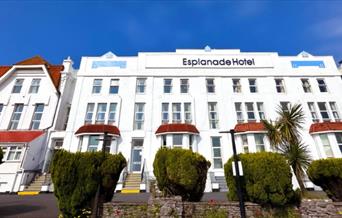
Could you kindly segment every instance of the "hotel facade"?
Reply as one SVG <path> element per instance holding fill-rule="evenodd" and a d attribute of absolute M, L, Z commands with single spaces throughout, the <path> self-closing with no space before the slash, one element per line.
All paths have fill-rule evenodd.
<path fill-rule="evenodd" d="M 133 189 L 148 190 L 148 181 L 154 178 L 153 171 L 154 156 L 160 147 L 180 147 L 198 152 L 211 162 L 205 191 L 227 191 L 224 176 L 223 165 L 233 154 L 231 140 L 229 134 L 220 134 L 220 131 L 235 129 L 238 153 L 248 152 L 273 151 L 261 122 L 262 119 L 274 120 L 278 117 L 276 111 L 279 106 L 287 108 L 292 104 L 301 103 L 306 116 L 304 128 L 301 132 L 303 141 L 308 147 L 313 159 L 336 157 L 342 157 L 342 123 L 340 122 L 342 103 L 340 96 L 342 92 L 341 74 L 331 56 L 316 56 L 303 52 L 295 56 L 281 56 L 273 52 L 242 52 L 238 50 L 218 50 L 207 47 L 202 50 L 177 50 L 173 52 L 141 52 L 135 57 L 120 57 L 110 52 L 98 57 L 83 57 L 77 75 L 77 80 L 68 124 L 63 145 L 64 149 L 72 152 L 101 150 L 103 143 L 101 139 L 106 131 L 112 138 L 111 143 L 107 143 L 107 151 L 113 153 L 121 152 L 129 163 L 125 171 L 125 175 L 141 175 L 140 187 L 125 186 L 126 176 L 121 176 L 117 191 L 129 191 Z M 306 179 L 307 188 L 314 188 L 313 184 Z M 293 179 L 294 185 L 298 183 Z"/>
<path fill-rule="evenodd" d="M 57 86 L 65 92 L 59 103 L 60 113 L 51 111 L 40 128 L 44 129 L 54 121 L 54 126 L 45 137 L 45 143 L 39 154 L 42 166 L 34 168 L 46 172 L 54 150 L 61 148 L 71 152 L 100 151 L 103 145 L 104 134 L 108 134 L 111 139 L 106 145 L 106 151 L 115 154 L 121 152 L 129 163 L 121 176 L 116 191 L 129 192 L 149 191 L 149 180 L 154 179 L 153 170 L 154 156 L 160 147 L 180 147 L 198 152 L 212 163 L 207 176 L 206 192 L 217 191 L 227 191 L 223 168 L 224 164 L 233 154 L 230 135 L 219 132 L 234 129 L 238 153 L 266 151 L 273 150 L 266 136 L 266 131 L 261 123 L 261 119 L 274 120 L 278 117 L 276 111 L 279 107 L 289 108 L 291 104 L 301 104 L 305 115 L 305 122 L 301 131 L 303 142 L 307 145 L 313 159 L 336 157 L 342 157 L 342 102 L 341 98 L 342 88 L 341 74 L 332 56 L 314 56 L 306 52 L 302 52 L 296 56 L 280 56 L 275 52 L 242 52 L 237 49 L 212 49 L 208 46 L 204 49 L 178 50 L 174 52 L 141 52 L 136 56 L 117 56 L 111 52 L 95 57 L 82 57 L 78 72 L 72 69 L 70 60 L 64 64 L 65 75 L 69 75 L 66 85 Z M 18 103 L 14 102 L 0 113 L 1 131 L 12 132 L 11 125 L 13 114 L 17 111 L 14 107 Z M 17 95 L 12 91 L 16 85 L 15 76 L 8 82 L 4 82 L 7 92 L 1 90 L 0 105 Z M 4 162 L 0 167 L 0 184 L 3 179 L 2 175 L 4 168 L 8 169 L 10 150 L 5 153 Z M 42 95 L 47 95 L 49 89 L 54 94 L 56 86 L 49 86 Z M 307 188 L 317 188 L 307 178 L 305 182 Z M 29 122 L 20 121 L 24 130 L 29 129 Z M 51 97 L 46 102 L 55 105 L 57 101 Z M 0 185 L 1 193 L 10 190 Z M 33 112 L 35 103 L 29 103 Z M 297 182 L 293 176 L 293 184 L 297 187 Z M 4 79 L 0 76 L 0 88 Z M 17 188 L 24 184 L 18 181 Z M 51 116 L 57 113 L 53 121 Z"/>

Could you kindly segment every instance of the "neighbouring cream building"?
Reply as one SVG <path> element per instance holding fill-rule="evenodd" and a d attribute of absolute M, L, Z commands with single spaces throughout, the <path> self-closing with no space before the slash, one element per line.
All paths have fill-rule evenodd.
<path fill-rule="evenodd" d="M 337 68 L 332 56 L 314 56 L 303 51 L 296 56 L 280 56 L 275 52 L 242 52 L 237 49 L 211 49 L 208 45 L 205 49 L 177 50 L 173 52 L 141 52 L 136 56 L 117 56 L 110 52 L 98 57 L 83 57 L 78 72 L 69 118 L 65 132 L 55 134 L 63 145 L 63 149 L 73 152 L 82 151 L 98 151 L 102 149 L 104 132 L 112 137 L 106 151 L 113 153 L 121 152 L 128 161 L 128 165 L 121 177 L 116 191 L 128 192 L 135 190 L 148 190 L 148 181 L 153 178 L 153 163 L 155 154 L 161 146 L 187 148 L 199 153 L 212 163 L 207 178 L 206 191 L 226 191 L 223 164 L 233 155 L 231 140 L 229 134 L 221 134 L 220 131 L 235 129 L 238 152 L 272 151 L 260 119 L 276 120 L 276 110 L 279 105 L 286 108 L 291 104 L 300 103 L 303 107 L 306 119 L 302 133 L 303 142 L 308 145 L 313 159 L 336 157 L 342 157 L 342 127 L 341 116 L 342 102 L 341 98 L 342 88 L 341 73 Z M 3 129 L 7 129 L 10 117 L 1 117 L 7 121 L 1 124 Z M 51 118 L 46 120 L 44 127 L 51 125 Z M 307 188 L 313 188 L 312 184 L 307 180 Z M 51 83 L 49 90 L 56 92 Z M 57 99 L 48 102 L 56 104 Z M 7 88 L 9 93 L 13 84 Z M 128 180 L 132 182 L 126 186 Z"/>
<path fill-rule="evenodd" d="M 0 166 L 0 192 L 17 192 L 26 188 L 34 178 L 38 178 L 50 163 L 46 162 L 53 152 L 57 141 L 64 138 L 63 132 L 66 127 L 68 116 L 68 111 L 70 107 L 73 94 L 73 88 L 76 81 L 76 75 L 72 67 L 72 61 L 69 59 L 63 61 L 63 64 L 55 65 L 49 63 L 38 55 L 10 66 L 0 66 L 0 146 L 4 153 L 3 162 Z M 42 184 L 34 188 L 35 191 L 41 191 Z M 58 144 L 61 148 L 62 143 Z"/>

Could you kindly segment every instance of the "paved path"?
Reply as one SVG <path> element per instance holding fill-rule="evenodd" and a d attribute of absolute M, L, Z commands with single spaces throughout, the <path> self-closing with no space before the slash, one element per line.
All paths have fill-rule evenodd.
<path fill-rule="evenodd" d="M 32 196 L 19 196 L 15 194 L 0 194 L 0 217 L 9 218 L 56 218 L 58 215 L 57 201 L 53 194 L 43 194 Z"/>

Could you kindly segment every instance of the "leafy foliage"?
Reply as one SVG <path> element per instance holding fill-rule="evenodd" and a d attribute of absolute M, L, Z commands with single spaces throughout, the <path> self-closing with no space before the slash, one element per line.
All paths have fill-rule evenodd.
<path fill-rule="evenodd" d="M 268 152 L 260 152 L 256 153 L 242 154 L 238 156 L 242 163 L 244 176 L 244 181 L 242 185 L 242 189 L 244 194 L 244 200 L 258 203 L 265 206 L 275 206 L 280 207 L 300 202 L 300 197 L 293 191 L 291 178 L 292 176 L 290 168 L 286 162 L 286 159 L 280 154 Z M 235 180 L 235 176 L 233 178 L 232 165 L 233 158 L 230 158 L 224 167 L 227 184 L 230 191 L 228 193 L 228 199 L 233 200 L 238 200 L 237 190 Z"/>
<path fill-rule="evenodd" d="M 307 169 L 307 173 L 311 181 L 316 185 L 320 186 L 333 201 L 342 201 L 342 158 L 331 158 L 329 159 L 324 159 L 313 161 Z"/>
<path fill-rule="evenodd" d="M 183 200 L 192 201 L 200 201 L 204 191 L 206 180 L 207 172 L 211 164 L 201 155 L 192 151 L 179 148 L 160 148 L 157 153 L 153 164 L 154 170 L 154 174 L 156 177 L 158 188 L 162 191 L 165 196 L 169 196 L 180 195 Z"/>
<path fill-rule="evenodd" d="M 52 179 L 55 191 L 54 192 L 58 200 L 59 209 L 63 216 L 64 217 L 73 217 L 82 216 L 82 210 L 90 208 L 99 184 L 102 184 L 101 189 L 100 198 L 106 201 L 110 200 L 112 197 L 121 172 L 126 165 L 126 161 L 121 153 L 117 155 L 105 154 L 104 159 L 102 153 L 98 152 L 72 153 L 62 150 L 60 150 L 55 153 L 52 163 L 51 168 Z"/>
<path fill-rule="evenodd" d="M 301 104 L 296 104 L 288 108 L 288 109 L 280 106 L 277 110 L 279 116 L 277 120 L 273 122 L 265 120 L 262 121 L 267 131 L 267 135 L 269 139 L 272 146 L 276 149 L 287 159 L 289 164 L 292 168 L 302 191 L 306 190 L 303 181 L 304 171 L 310 163 L 311 159 L 307 146 L 301 142 L 301 138 L 300 131 L 305 120 L 304 113 Z"/>

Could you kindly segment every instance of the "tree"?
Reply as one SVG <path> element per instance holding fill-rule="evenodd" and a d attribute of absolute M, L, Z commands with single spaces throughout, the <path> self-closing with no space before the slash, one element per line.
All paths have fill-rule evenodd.
<path fill-rule="evenodd" d="M 305 120 L 305 116 L 301 104 L 296 104 L 292 106 L 291 105 L 287 108 L 279 106 L 277 113 L 279 117 L 274 121 L 270 121 L 264 120 L 262 121 L 267 131 L 267 136 L 269 139 L 271 145 L 287 159 L 288 163 L 291 167 L 296 177 L 300 187 L 301 191 L 304 192 L 305 188 L 303 180 L 304 175 L 305 175 L 304 171 L 310 165 L 311 159 L 309 152 L 306 145 L 301 142 L 301 138 L 300 131 Z"/>

